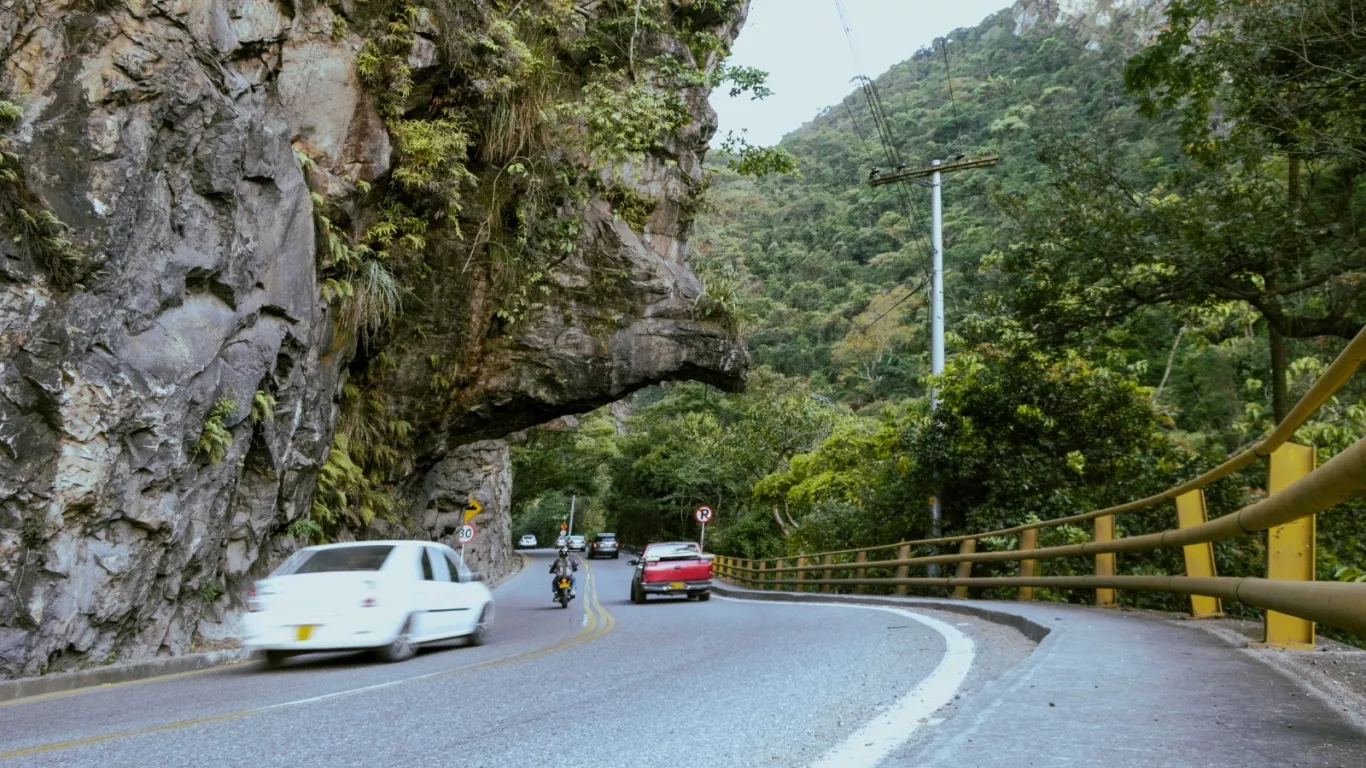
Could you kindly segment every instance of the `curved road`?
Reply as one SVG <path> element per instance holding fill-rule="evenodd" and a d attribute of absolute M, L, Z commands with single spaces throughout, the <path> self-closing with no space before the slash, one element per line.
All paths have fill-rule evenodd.
<path fill-rule="evenodd" d="M 0 766 L 441 766 L 670 766 L 697 762 L 711 766 L 799 766 L 816 764 L 834 745 L 877 731 L 877 718 L 928 678 L 941 677 L 945 637 L 909 617 L 878 610 L 740 602 L 716 598 L 706 603 L 656 598 L 641 606 L 627 601 L 631 570 L 625 561 L 594 561 L 580 572 L 580 597 L 565 611 L 550 601 L 547 551 L 529 552 L 527 568 L 495 591 L 497 617 L 487 646 L 430 648 L 409 662 L 385 666 L 354 655 L 299 658 L 275 673 L 251 664 L 0 704 Z"/>

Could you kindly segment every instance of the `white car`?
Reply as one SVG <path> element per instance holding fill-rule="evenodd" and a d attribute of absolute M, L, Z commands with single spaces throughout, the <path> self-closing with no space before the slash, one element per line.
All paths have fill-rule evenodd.
<path fill-rule="evenodd" d="M 395 662 L 410 658 L 420 644 L 464 636 L 472 646 L 483 642 L 494 615 L 493 596 L 478 574 L 471 572 L 454 550 L 442 544 L 413 541 L 366 541 L 302 548 L 250 591 L 243 643 L 249 650 L 264 651 L 267 667 L 277 667 L 289 656 L 303 653 L 371 649 L 384 661 Z"/>
<path fill-rule="evenodd" d="M 520 538 L 519 547 L 528 547 L 533 548 L 537 546 L 537 540 L 535 536 L 531 534 L 527 534 Z"/>

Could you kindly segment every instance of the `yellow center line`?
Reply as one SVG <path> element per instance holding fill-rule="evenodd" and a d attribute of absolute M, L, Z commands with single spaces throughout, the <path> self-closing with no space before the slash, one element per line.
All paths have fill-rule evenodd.
<path fill-rule="evenodd" d="M 408 683 L 466 672 L 483 670 L 538 658 L 581 645 L 601 637 L 614 628 L 615 620 L 599 601 L 593 569 L 588 565 L 585 611 L 588 621 L 580 631 L 563 640 L 543 648 L 507 657 L 360 688 L 291 701 L 126 730 L 40 745 L 0 753 L 1 760 L 57 751 L 113 740 L 185 728 L 210 723 L 238 719 L 270 711 L 388 688 Z M 35 701 L 42 697 L 33 697 L 22 701 Z M 158 678 L 164 680 L 174 676 Z"/>

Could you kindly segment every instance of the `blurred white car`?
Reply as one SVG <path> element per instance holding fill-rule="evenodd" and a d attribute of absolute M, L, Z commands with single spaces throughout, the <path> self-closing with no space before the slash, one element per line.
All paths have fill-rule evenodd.
<path fill-rule="evenodd" d="M 470 571 L 455 551 L 441 544 L 415 541 L 371 541 L 309 547 L 297 552 L 250 591 L 243 643 L 250 650 L 263 651 L 269 667 L 277 667 L 289 656 L 304 653 L 365 649 L 373 649 L 382 660 L 394 662 L 410 658 L 419 644 L 463 636 L 474 646 L 483 642 L 495 612 L 491 594 L 479 575 Z"/>
<path fill-rule="evenodd" d="M 527 534 L 520 538 L 519 547 L 536 547 L 538 542 L 535 536 L 531 534 Z"/>

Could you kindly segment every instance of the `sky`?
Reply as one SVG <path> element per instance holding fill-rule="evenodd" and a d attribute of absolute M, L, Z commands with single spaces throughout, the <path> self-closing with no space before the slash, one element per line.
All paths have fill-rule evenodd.
<path fill-rule="evenodd" d="M 849 81 L 860 72 L 874 78 L 956 28 L 976 25 L 987 16 L 1011 4 L 1011 0 L 843 0 L 857 53 L 857 67 L 837 14 L 835 0 L 752 0 L 748 19 L 732 51 L 730 64 L 756 67 L 770 72 L 769 86 L 775 93 L 761 101 L 752 101 L 747 94 L 732 100 L 722 87 L 712 94 L 712 103 L 719 116 L 718 144 L 728 131 L 748 130 L 746 136 L 752 144 L 769 146 L 814 117 L 824 108 L 836 104 L 856 87 Z"/>

